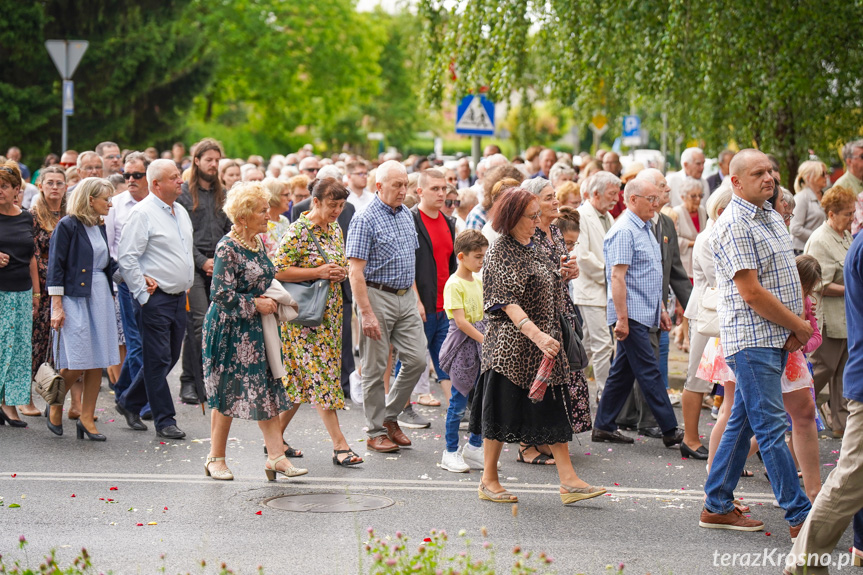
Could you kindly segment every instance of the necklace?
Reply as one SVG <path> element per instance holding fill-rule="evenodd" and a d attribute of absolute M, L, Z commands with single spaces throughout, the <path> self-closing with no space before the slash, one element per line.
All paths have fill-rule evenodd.
<path fill-rule="evenodd" d="M 235 230 L 231 230 L 231 234 L 234 240 L 236 241 L 242 246 L 249 251 L 256 253 L 260 250 L 260 238 L 255 234 L 255 243 L 256 247 L 254 249 L 250 246 L 237 234 Z"/>

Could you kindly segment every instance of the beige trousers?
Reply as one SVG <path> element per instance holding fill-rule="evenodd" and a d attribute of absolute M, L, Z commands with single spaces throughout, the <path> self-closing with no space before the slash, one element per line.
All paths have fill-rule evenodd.
<path fill-rule="evenodd" d="M 813 368 L 814 385 L 816 396 L 829 383 L 831 422 L 833 431 L 839 432 L 845 429 L 848 414 L 847 401 L 843 395 L 843 375 L 848 356 L 847 339 L 837 339 L 824 336 L 820 347 L 813 352 L 810 357 Z"/>

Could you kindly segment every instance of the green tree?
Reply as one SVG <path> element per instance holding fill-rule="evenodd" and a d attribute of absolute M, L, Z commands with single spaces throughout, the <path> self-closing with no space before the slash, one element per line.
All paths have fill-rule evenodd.
<path fill-rule="evenodd" d="M 31 157 L 50 151 L 60 152 L 60 79 L 44 46 L 46 39 L 79 39 L 89 41 L 89 46 L 74 76 L 76 97 L 75 113 L 69 120 L 69 146 L 81 150 L 91 148 L 101 140 L 117 140 L 124 146 L 141 146 L 168 141 L 177 134 L 179 119 L 191 105 L 192 99 L 209 81 L 213 66 L 213 61 L 201 55 L 204 38 L 193 30 L 180 28 L 180 20 L 186 1 L 138 0 L 134 2 L 115 0 L 17 2 L 13 0 L 1 0 L 3 17 L 0 21 L 0 95 L 4 112 L 0 117 L 0 133 L 5 143 L 19 145 Z"/>
<path fill-rule="evenodd" d="M 863 27 L 862 0 L 813 0 L 752 2 L 739 0 L 717 3 L 710 0 L 606 0 L 551 0 L 537 4 L 521 0 L 456 0 L 420 0 L 418 12 L 423 21 L 423 45 L 440 55 L 424 75 L 425 95 L 438 106 L 447 95 L 448 85 L 456 95 L 488 85 L 492 99 L 506 98 L 526 85 L 561 106 L 573 108 L 575 121 L 585 124 L 594 113 L 603 109 L 614 122 L 633 105 L 655 120 L 645 126 L 658 134 L 660 111 L 666 112 L 671 133 L 705 140 L 708 152 L 715 152 L 731 141 L 777 153 L 784 163 L 786 177 L 792 176 L 810 148 L 823 157 L 833 155 L 837 142 L 858 135 L 861 127 L 863 48 L 858 34 Z M 459 73 L 454 81 L 449 75 L 454 68 Z"/>

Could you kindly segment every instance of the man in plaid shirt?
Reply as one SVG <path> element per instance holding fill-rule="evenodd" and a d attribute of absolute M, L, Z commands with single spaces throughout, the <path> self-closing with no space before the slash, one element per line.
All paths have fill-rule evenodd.
<path fill-rule="evenodd" d="M 748 149 L 736 154 L 729 165 L 734 197 L 712 230 L 709 240 L 713 250 L 719 291 L 720 338 L 728 365 L 736 373 L 735 399 L 730 418 L 715 455 L 705 487 L 706 498 L 700 521 L 700 527 L 749 531 L 763 529 L 763 522 L 745 517 L 733 504 L 733 491 L 743 470 L 753 433 L 756 437 L 776 497 L 790 525 L 791 538 L 795 538 L 811 507 L 809 500 L 800 486 L 795 464 L 784 440 L 787 425 L 781 390 L 781 379 L 789 353 L 801 348 L 812 335 L 812 327 L 800 315 L 803 309 L 802 291 L 788 232 L 782 219 L 769 202 L 775 187 L 769 158 L 760 151 Z"/>

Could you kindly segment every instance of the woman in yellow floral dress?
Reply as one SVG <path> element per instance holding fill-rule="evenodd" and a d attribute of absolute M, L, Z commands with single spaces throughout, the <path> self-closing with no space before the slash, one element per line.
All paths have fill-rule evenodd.
<path fill-rule="evenodd" d="M 336 410 L 345 408 L 344 397 L 340 382 L 341 366 L 343 296 L 340 283 L 347 277 L 347 261 L 344 251 L 344 242 L 340 228 L 336 221 L 342 210 L 349 192 L 337 179 L 327 178 L 316 182 L 312 192 L 312 209 L 302 214 L 290 227 L 281 240 L 274 262 L 277 271 L 276 279 L 285 282 L 298 282 L 321 279 L 330 279 L 330 289 L 322 324 L 317 327 L 307 327 L 289 323 L 282 325 L 283 358 L 287 375 L 284 379 L 288 397 L 295 405 L 280 415 L 283 433 L 302 402 L 314 404 L 333 442 L 333 463 L 339 465 L 356 465 L 364 461 L 351 450 L 340 428 Z M 314 240 L 326 254 L 326 260 L 321 254 Z"/>

